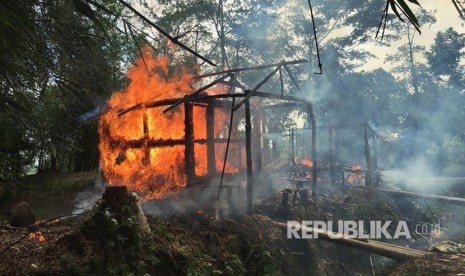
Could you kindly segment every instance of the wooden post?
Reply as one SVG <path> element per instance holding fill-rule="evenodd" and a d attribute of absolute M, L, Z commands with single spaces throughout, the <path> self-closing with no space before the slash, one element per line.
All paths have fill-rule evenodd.
<path fill-rule="evenodd" d="M 245 127 L 246 135 L 246 152 L 247 174 L 247 211 L 249 214 L 253 214 L 253 179 L 252 160 L 251 137 L 251 122 L 250 105 L 249 100 L 246 100 L 245 105 L 245 115 L 246 123 Z"/>
<path fill-rule="evenodd" d="M 145 108 L 142 109 L 143 115 L 143 121 L 144 141 L 144 148 L 145 150 L 144 155 L 144 159 L 143 157 L 142 162 L 145 166 L 146 165 L 150 163 L 150 149 L 148 146 L 148 142 L 150 138 L 149 136 L 148 123 L 148 119 L 147 112 Z"/>
<path fill-rule="evenodd" d="M 378 169 L 378 158 L 377 139 L 375 134 L 372 139 L 373 143 L 373 162 L 372 160 L 374 172 L 372 177 L 373 181 L 373 186 L 375 187 L 379 186 L 380 182 L 380 175 Z"/>
<path fill-rule="evenodd" d="M 372 171 L 373 173 L 372 164 L 370 150 L 369 140 L 368 133 L 368 123 L 365 123 L 364 126 L 364 130 L 365 150 L 365 155 L 367 168 L 365 174 L 365 186 L 368 187 L 372 187 Z"/>
<path fill-rule="evenodd" d="M 334 139 L 335 133 L 335 129 L 331 127 L 331 124 L 329 127 L 329 153 L 330 176 L 330 180 L 332 184 L 334 184 L 336 180 L 335 169 L 335 156 L 334 158 L 335 150 Z"/>
<path fill-rule="evenodd" d="M 374 170 L 378 170 L 378 155 L 377 140 L 376 136 L 372 138 L 373 144 L 373 168 Z"/>
<path fill-rule="evenodd" d="M 295 131 L 294 129 L 290 129 L 289 131 L 290 137 L 290 163 L 291 165 L 295 165 Z"/>
<path fill-rule="evenodd" d="M 207 148 L 207 169 L 208 175 L 212 176 L 216 174 L 216 170 L 215 147 L 214 138 L 215 112 L 213 104 L 209 104 L 206 109 L 206 126 Z"/>
<path fill-rule="evenodd" d="M 263 146 L 262 135 L 262 122 L 261 124 L 262 119 L 262 115 L 261 111 L 259 107 L 257 107 L 255 111 L 253 118 L 252 116 L 253 124 L 253 136 L 254 140 L 253 141 L 254 157 L 253 161 L 254 167 L 254 175 L 258 180 L 262 169 L 262 150 Z"/>
<path fill-rule="evenodd" d="M 188 102 L 184 103 L 185 121 L 185 163 L 186 183 L 187 187 L 191 187 L 193 185 L 195 176 L 195 160 L 194 143 L 193 120 L 193 109 L 192 105 Z"/>
<path fill-rule="evenodd" d="M 311 126 L 312 133 L 311 140 L 311 154 L 313 166 L 312 169 L 312 197 L 315 198 L 317 197 L 317 175 L 318 171 L 317 156 L 316 144 L 317 138 L 317 130 L 316 121 L 312 104 L 309 101 L 307 104 L 307 120 L 309 128 Z"/>
<path fill-rule="evenodd" d="M 243 143 L 241 142 L 237 142 L 237 164 L 238 172 L 242 172 L 243 165 L 242 160 L 242 151 Z"/>
<path fill-rule="evenodd" d="M 229 186 L 225 189 L 227 189 L 227 197 L 228 205 L 230 209 L 235 209 L 234 203 L 233 200 L 233 193 L 232 188 L 233 187 Z"/>

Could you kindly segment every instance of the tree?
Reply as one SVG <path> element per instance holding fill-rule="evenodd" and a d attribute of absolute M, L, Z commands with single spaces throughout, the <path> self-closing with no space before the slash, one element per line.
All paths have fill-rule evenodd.
<path fill-rule="evenodd" d="M 465 48 L 465 35 L 458 33 L 451 28 L 450 28 L 445 31 L 437 33 L 434 43 L 430 51 L 426 53 L 426 56 L 431 69 L 437 78 L 445 77 L 449 80 L 445 82 L 451 86 L 463 89 L 465 86 L 463 74 L 464 66 L 460 64 L 461 59 L 464 55 L 463 49 Z"/>

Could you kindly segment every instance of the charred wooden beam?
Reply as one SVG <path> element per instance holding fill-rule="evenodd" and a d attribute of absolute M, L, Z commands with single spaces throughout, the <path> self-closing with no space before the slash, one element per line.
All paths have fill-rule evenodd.
<path fill-rule="evenodd" d="M 216 173 L 215 146 L 214 135 L 215 135 L 214 131 L 215 121 L 215 111 L 213 105 L 208 105 L 206 111 L 206 126 L 207 148 L 207 170 L 209 175 L 212 175 Z"/>
<path fill-rule="evenodd" d="M 188 95 L 184 96 L 185 97 L 181 99 L 174 103 L 170 106 L 167 108 L 163 110 L 163 113 L 169 112 L 169 111 L 174 109 L 183 103 L 190 102 L 191 100 L 192 99 L 201 94 L 201 93 L 217 84 L 221 81 L 231 76 L 229 73 L 228 75 L 227 75 L 215 80 L 208 84 L 200 88 L 194 92 Z"/>
<path fill-rule="evenodd" d="M 302 106 L 302 103 L 300 102 L 283 102 L 285 103 L 271 104 L 261 107 L 266 110 L 267 109 L 285 109 L 294 108 L 300 106 Z"/>
<path fill-rule="evenodd" d="M 194 142 L 193 119 L 193 107 L 188 103 L 184 103 L 185 123 L 185 141 L 184 139 L 185 147 L 185 163 L 186 183 L 187 187 L 191 187 L 195 179 L 195 159 Z"/>
<path fill-rule="evenodd" d="M 141 103 L 137 104 L 128 108 L 118 110 L 118 117 L 120 117 L 124 115 L 129 112 L 142 109 L 142 106 L 145 105 L 145 108 L 152 108 L 164 106 L 172 104 L 180 100 L 179 98 L 176 98 L 172 99 L 167 99 L 150 102 L 144 103 L 145 104 Z"/>
<path fill-rule="evenodd" d="M 119 147 L 117 146 L 123 145 L 123 147 L 132 148 L 142 148 L 146 147 L 150 148 L 159 147 L 168 147 L 180 145 L 185 145 L 185 139 L 152 139 L 148 140 L 146 146 L 145 141 L 142 137 L 142 139 L 132 140 L 127 141 L 119 139 L 115 139 L 111 140 L 110 144 L 114 147 Z M 209 141 L 206 139 L 194 139 L 194 144 L 205 144 Z M 214 141 L 215 144 L 220 143 L 227 143 L 227 138 L 215 138 Z M 231 139 L 230 143 L 243 143 L 246 141 L 240 137 L 236 139 Z"/>
<path fill-rule="evenodd" d="M 256 66 L 252 67 L 245 67 L 226 70 L 221 71 L 207 74 L 201 75 L 195 78 L 202 78 L 214 76 L 224 74 L 239 72 L 247 71 L 251 71 L 264 69 L 271 68 L 281 65 L 293 65 L 307 63 L 308 61 L 304 59 L 298 59 L 300 60 L 288 61 L 282 61 L 282 62 L 265 65 Z"/>
<path fill-rule="evenodd" d="M 246 97 L 248 93 L 236 93 L 232 94 L 205 95 L 198 95 L 194 97 L 186 98 L 179 98 L 167 99 L 155 101 L 144 103 L 140 103 L 130 107 L 123 109 L 118 110 L 118 116 L 120 117 L 132 111 L 143 109 L 141 108 L 144 104 L 146 109 L 176 104 L 179 104 L 183 102 L 200 102 L 207 103 L 213 102 L 216 107 L 226 107 L 230 108 L 230 102 L 220 101 L 213 101 L 216 99 L 233 98 L 237 98 Z M 255 96 L 273 99 L 289 101 L 301 102 L 306 103 L 306 100 L 298 97 L 292 96 L 284 96 L 274 93 L 260 91 L 256 91 Z M 358 125 L 350 125 L 353 126 L 362 126 L 362 124 Z"/>
<path fill-rule="evenodd" d="M 281 100 L 292 101 L 307 103 L 308 101 L 304 99 L 298 97 L 292 96 L 282 96 L 278 94 L 274 93 L 259 91 L 255 91 L 254 94 L 254 96 L 262 97 L 266 98 L 275 99 Z"/>
<path fill-rule="evenodd" d="M 253 172 L 251 140 L 251 132 L 252 126 L 251 119 L 250 104 L 248 100 L 245 103 L 245 116 L 246 122 L 245 126 L 246 138 L 246 148 L 247 182 L 247 211 L 250 215 L 254 212 L 253 207 Z"/>
<path fill-rule="evenodd" d="M 280 64 L 270 73 L 261 81 L 251 90 L 246 90 L 246 97 L 233 107 L 233 110 L 236 110 L 240 108 L 244 103 L 250 99 L 250 97 L 254 96 L 256 91 L 262 86 L 274 75 L 279 71 L 282 65 L 283 64 Z"/>

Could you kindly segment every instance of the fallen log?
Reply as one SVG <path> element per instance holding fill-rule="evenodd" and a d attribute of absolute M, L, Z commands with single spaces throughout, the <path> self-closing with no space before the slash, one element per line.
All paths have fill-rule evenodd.
<path fill-rule="evenodd" d="M 300 228 L 308 232 L 313 232 L 318 233 L 318 238 L 327 241 L 343 245 L 373 253 L 384 256 L 394 259 L 403 261 L 408 259 L 422 257 L 426 255 L 431 253 L 422 251 L 400 246 L 382 242 L 370 240 L 364 241 L 351 238 L 340 233 L 326 231 L 305 226 L 302 225 Z M 288 230 L 287 224 L 278 222 L 271 222 L 275 225 L 280 228 Z M 330 237 L 331 234 L 340 236 L 339 240 Z"/>

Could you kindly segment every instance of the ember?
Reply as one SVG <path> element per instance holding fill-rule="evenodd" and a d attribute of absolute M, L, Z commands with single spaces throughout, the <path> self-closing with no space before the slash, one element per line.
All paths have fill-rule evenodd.
<path fill-rule="evenodd" d="M 366 179 L 361 171 L 361 166 L 358 164 L 357 164 L 353 166 L 352 165 L 351 170 L 352 174 L 347 177 L 347 182 L 351 184 L 356 184 L 364 181 Z"/>
<path fill-rule="evenodd" d="M 41 243 L 45 242 L 46 240 L 42 233 L 43 232 L 38 231 L 34 233 L 30 233 L 28 236 L 28 239 L 31 240 L 36 240 Z"/>

